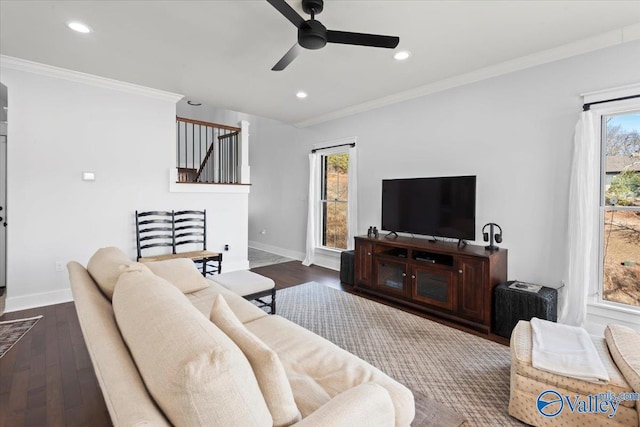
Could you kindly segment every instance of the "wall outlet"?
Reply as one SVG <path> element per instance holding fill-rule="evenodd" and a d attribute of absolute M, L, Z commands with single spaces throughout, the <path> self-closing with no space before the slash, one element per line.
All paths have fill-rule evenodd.
<path fill-rule="evenodd" d="M 64 270 L 64 266 L 63 262 L 59 261 L 58 261 L 56 262 L 55 263 L 55 271 L 58 272 L 63 272 Z"/>
<path fill-rule="evenodd" d="M 260 233 L 262 235 L 266 235 L 267 232 L 266 229 L 262 229 Z"/>
<path fill-rule="evenodd" d="M 229 246 L 230 245 L 226 244 L 224 246 L 224 251 L 229 251 Z"/>

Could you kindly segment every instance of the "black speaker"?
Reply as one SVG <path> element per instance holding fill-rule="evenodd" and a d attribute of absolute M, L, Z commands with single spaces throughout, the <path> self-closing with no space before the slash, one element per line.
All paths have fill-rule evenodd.
<path fill-rule="evenodd" d="M 350 250 L 341 252 L 340 278 L 341 282 L 347 284 L 354 285 L 355 281 L 354 274 L 354 262 L 355 254 L 354 250 Z"/>

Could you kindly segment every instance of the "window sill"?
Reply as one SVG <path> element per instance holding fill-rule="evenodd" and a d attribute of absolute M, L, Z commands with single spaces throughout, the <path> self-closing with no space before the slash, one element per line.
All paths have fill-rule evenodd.
<path fill-rule="evenodd" d="M 630 308 L 603 302 L 591 302 L 587 304 L 587 314 L 607 318 L 614 320 L 621 321 L 633 324 L 640 325 L 640 309 Z"/>
<path fill-rule="evenodd" d="M 342 250 L 325 247 L 317 247 L 316 250 L 317 252 L 332 256 L 340 256 Z"/>

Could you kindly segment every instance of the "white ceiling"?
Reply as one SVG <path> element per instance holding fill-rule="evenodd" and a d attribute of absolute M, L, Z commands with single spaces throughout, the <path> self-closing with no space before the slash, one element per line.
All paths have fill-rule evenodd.
<path fill-rule="evenodd" d="M 355 1 L 327 0 L 322 14 L 316 17 L 329 29 L 400 36 L 399 50 L 411 50 L 412 58 L 402 63 L 392 60 L 392 50 L 332 44 L 319 51 L 305 51 L 283 72 L 269 70 L 296 41 L 296 29 L 265 0 L 203 1 L 1 1 L 0 5 L 0 50 L 2 54 L 182 94 L 188 98 L 214 106 L 263 116 L 298 124 L 309 123 L 382 103 L 401 93 L 434 87 L 455 77 L 535 54 L 571 44 L 559 50 L 565 56 L 622 41 L 621 31 L 586 42 L 576 42 L 629 26 L 633 29 L 626 38 L 639 38 L 640 1 Z M 64 24 L 72 20 L 83 21 L 95 31 L 86 35 L 70 31 Z M 308 92 L 308 99 L 300 100 L 294 96 L 299 89 Z M 300 0 L 289 2 L 301 15 Z"/>

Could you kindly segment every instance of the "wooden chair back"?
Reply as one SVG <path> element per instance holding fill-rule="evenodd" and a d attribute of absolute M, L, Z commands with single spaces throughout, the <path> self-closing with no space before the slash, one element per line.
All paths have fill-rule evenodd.
<path fill-rule="evenodd" d="M 174 215 L 173 211 L 151 211 L 143 212 L 135 211 L 136 225 L 137 249 L 137 257 L 140 259 L 144 250 L 160 247 L 170 247 L 171 253 L 175 253 L 175 246 Z"/>
<path fill-rule="evenodd" d="M 206 251 L 206 210 L 199 211 L 197 210 L 186 210 L 174 212 L 174 241 L 175 249 L 174 253 L 178 252 L 179 246 L 188 244 L 193 245 L 202 245 L 201 249 Z"/>

